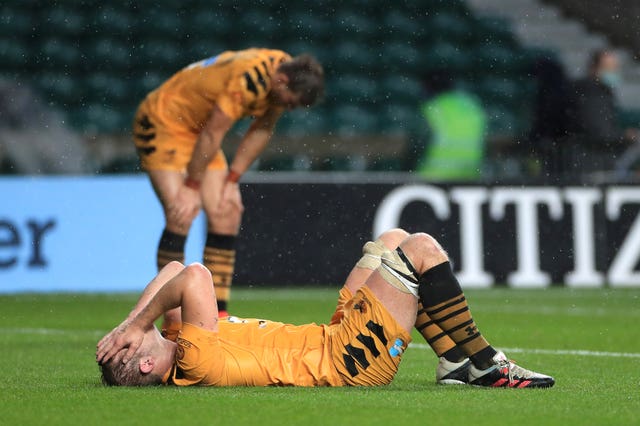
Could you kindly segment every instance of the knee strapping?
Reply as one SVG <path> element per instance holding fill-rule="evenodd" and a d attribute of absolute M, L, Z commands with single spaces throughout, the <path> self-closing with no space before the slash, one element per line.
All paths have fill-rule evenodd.
<path fill-rule="evenodd" d="M 378 269 L 381 275 L 388 283 L 402 292 L 412 294 L 418 298 L 418 277 L 415 269 L 409 260 L 401 249 L 397 248 L 396 250 L 384 252 L 381 257 L 381 265 Z"/>
<path fill-rule="evenodd" d="M 363 247 L 363 255 L 356 265 L 357 267 L 366 269 L 375 270 L 380 266 L 381 262 L 381 257 L 383 253 L 389 250 L 382 242 L 381 240 L 377 240 L 374 242 L 370 241 L 366 243 Z"/>

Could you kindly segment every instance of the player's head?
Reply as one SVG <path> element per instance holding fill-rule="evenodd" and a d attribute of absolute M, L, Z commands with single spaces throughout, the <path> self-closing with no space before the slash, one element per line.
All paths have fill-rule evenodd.
<path fill-rule="evenodd" d="M 297 107 L 308 107 L 313 105 L 319 101 L 324 95 L 324 71 L 321 65 L 313 56 L 306 54 L 302 54 L 280 65 L 276 71 L 279 75 L 272 89 L 272 96 L 275 102 L 290 109 Z"/>
<path fill-rule="evenodd" d="M 153 372 L 152 370 L 148 371 L 149 363 L 148 359 L 145 360 L 146 354 L 136 354 L 126 363 L 122 363 L 122 358 L 127 349 L 122 349 L 115 357 L 99 366 L 101 370 L 103 384 L 111 386 L 143 386 L 158 385 L 162 383 L 162 376 Z"/>
<path fill-rule="evenodd" d="M 125 363 L 121 362 L 128 349 L 121 350 L 107 362 L 103 363 L 99 365 L 102 375 L 102 381 L 105 385 L 114 386 L 142 386 L 161 385 L 164 374 L 172 367 L 175 351 L 175 344 L 162 339 L 154 327 L 145 337 L 143 342 L 134 356 Z"/>

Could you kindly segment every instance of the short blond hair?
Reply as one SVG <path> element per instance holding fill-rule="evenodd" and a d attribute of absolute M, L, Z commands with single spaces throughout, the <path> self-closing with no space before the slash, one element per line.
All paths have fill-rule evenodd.
<path fill-rule="evenodd" d="M 149 386 L 162 384 L 162 377 L 156 374 L 152 373 L 143 374 L 139 368 L 139 361 L 146 354 L 135 354 L 126 364 L 121 362 L 120 358 L 115 356 L 105 363 L 99 365 L 101 372 L 101 379 L 102 383 L 108 386 Z"/>

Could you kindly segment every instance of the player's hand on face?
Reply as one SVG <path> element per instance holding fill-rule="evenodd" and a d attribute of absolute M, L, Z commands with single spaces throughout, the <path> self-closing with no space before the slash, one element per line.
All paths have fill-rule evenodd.
<path fill-rule="evenodd" d="M 96 360 L 99 364 L 106 363 L 114 355 L 110 353 L 114 345 L 114 343 L 118 336 L 126 332 L 126 330 L 129 326 L 130 320 L 127 319 L 119 325 L 112 330 L 101 339 L 96 346 Z"/>
<path fill-rule="evenodd" d="M 114 337 L 113 336 L 113 335 L 118 333 L 118 330 L 122 330 L 127 328 L 126 327 L 130 321 L 131 320 L 127 319 L 113 329 L 103 337 L 100 340 L 97 345 L 97 349 L 103 345 L 109 340 Z"/>
<path fill-rule="evenodd" d="M 201 198 L 199 191 L 193 189 L 185 186 L 182 186 L 178 191 L 174 200 L 172 200 L 168 210 L 169 221 L 175 224 L 187 232 L 191 224 L 200 211 L 202 205 Z"/>
<path fill-rule="evenodd" d="M 128 320 L 126 320 L 101 339 L 97 345 L 96 360 L 99 364 L 103 364 L 107 362 L 121 350 L 125 348 L 128 349 L 121 361 L 126 364 L 137 351 L 144 339 L 145 333 L 144 329 L 132 323 Z"/>

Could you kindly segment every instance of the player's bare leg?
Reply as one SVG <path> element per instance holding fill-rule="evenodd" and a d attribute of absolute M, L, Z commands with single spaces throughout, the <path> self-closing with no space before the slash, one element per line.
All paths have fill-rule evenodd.
<path fill-rule="evenodd" d="M 552 387 L 555 381 L 552 377 L 527 370 L 508 360 L 504 354 L 495 350 L 480 333 L 472 317 L 463 292 L 452 270 L 446 253 L 440 246 L 437 241 L 427 234 L 420 233 L 412 235 L 403 241 L 397 249 L 383 254 L 381 267 L 373 273 L 367 284 L 371 281 L 379 282 L 378 277 L 384 278 L 388 283 L 402 291 L 407 290 L 419 297 L 427 314 L 437 323 L 469 358 L 472 362 L 468 374 L 469 383 L 473 385 L 495 387 Z M 395 307 L 391 304 L 388 308 L 391 312 Z"/>
<path fill-rule="evenodd" d="M 468 371 L 471 363 L 466 356 L 455 343 L 426 313 L 421 303 L 419 303 L 415 327 L 440 359 L 436 368 L 436 381 L 441 384 L 465 384 L 468 380 Z M 381 256 L 386 251 L 395 249 L 409 234 L 404 230 L 397 228 L 385 232 L 375 242 L 367 242 L 363 248 L 363 255 L 352 270 L 339 294 L 339 299 L 335 310 L 330 322 L 332 324 L 340 322 L 343 312 L 343 306 L 381 263 Z"/>
<path fill-rule="evenodd" d="M 171 212 L 175 207 L 178 190 L 184 185 L 184 173 L 176 171 L 150 170 L 148 174 L 154 190 L 162 206 L 165 220 L 165 227 L 159 242 L 157 252 L 157 267 L 159 271 L 172 261 L 185 262 L 185 246 L 187 237 L 192 221 L 186 224 L 177 222 Z M 162 330 L 165 337 L 175 339 L 181 325 L 181 317 L 180 308 L 166 312 L 163 318 Z"/>
<path fill-rule="evenodd" d="M 380 264 L 380 257 L 383 252 L 394 249 L 409 235 L 406 231 L 397 228 L 384 232 L 376 241 L 366 243 L 363 249 L 363 255 L 351 271 L 346 280 L 344 286 L 348 288 L 353 294 L 361 286 L 371 274 Z"/>
<path fill-rule="evenodd" d="M 220 204 L 221 196 L 227 175 L 227 170 L 207 170 L 202 184 L 203 188 L 203 205 L 207 218 L 207 226 L 208 232 L 203 254 L 203 263 L 212 274 L 219 312 L 221 317 L 227 316 L 233 275 L 234 274 L 236 253 L 235 246 L 240 227 L 243 211 L 242 207 L 231 203 Z M 236 197 L 241 201 L 238 184 L 232 186 L 231 190 L 237 191 Z"/>

